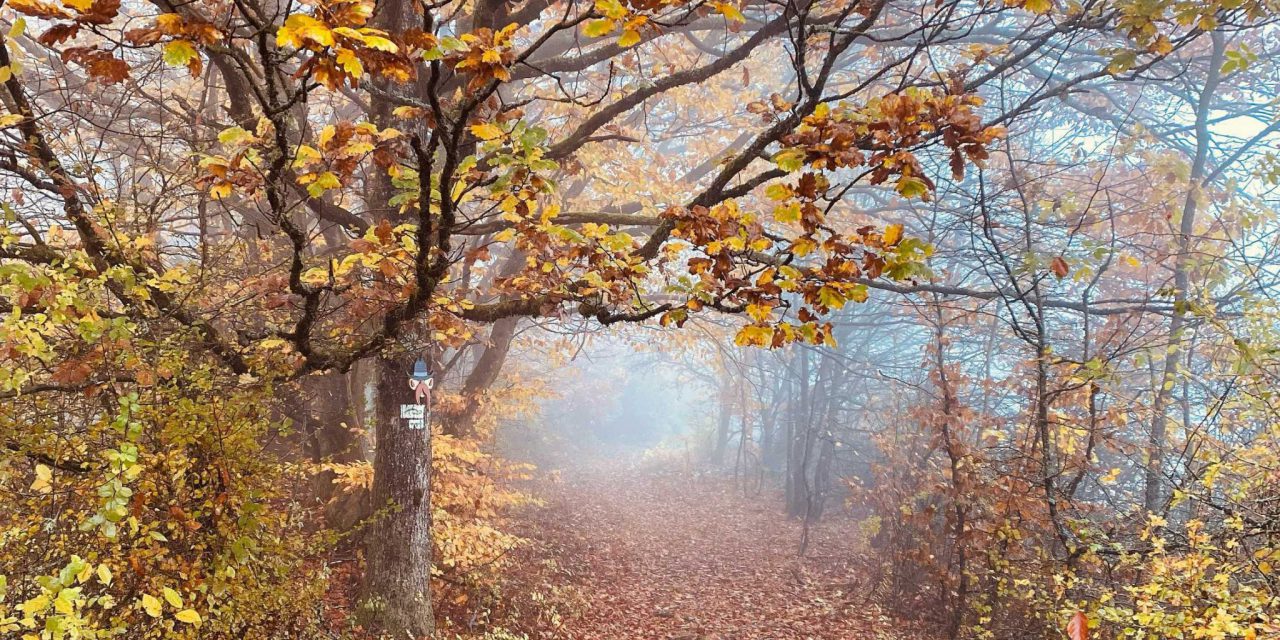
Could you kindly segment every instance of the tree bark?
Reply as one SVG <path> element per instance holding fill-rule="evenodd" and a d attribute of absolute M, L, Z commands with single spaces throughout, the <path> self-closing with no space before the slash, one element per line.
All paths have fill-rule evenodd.
<path fill-rule="evenodd" d="M 416 355 L 384 356 L 378 360 L 376 412 L 376 447 L 374 463 L 373 505 L 376 510 L 367 545 L 364 593 L 361 604 L 361 618 L 366 624 L 395 638 L 429 638 L 434 631 L 430 584 L 432 547 L 430 493 L 431 451 L 430 428 L 410 430 L 406 419 L 400 419 L 400 405 L 415 402 L 408 381 Z"/>

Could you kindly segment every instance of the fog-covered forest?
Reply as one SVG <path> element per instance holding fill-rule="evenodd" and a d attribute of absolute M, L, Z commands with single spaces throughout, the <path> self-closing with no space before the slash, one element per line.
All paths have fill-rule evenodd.
<path fill-rule="evenodd" d="M 1257 640 L 1280 637 L 1280 222 L 1280 34 L 1276 0 L 0 0 L 0 636 L 16 638 L 759 640 L 889 638 Z"/>

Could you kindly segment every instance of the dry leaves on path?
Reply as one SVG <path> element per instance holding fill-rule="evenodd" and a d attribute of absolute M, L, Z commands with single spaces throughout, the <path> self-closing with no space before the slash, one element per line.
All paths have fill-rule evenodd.
<path fill-rule="evenodd" d="M 802 525 L 784 517 L 773 494 L 744 497 L 725 477 L 618 469 L 567 474 L 561 482 L 544 482 L 539 489 L 548 506 L 530 513 L 527 534 L 554 552 L 585 602 L 578 613 L 567 618 L 554 637 L 582 640 L 629 639 L 700 640 L 892 638 L 921 637 L 919 633 L 904 631 L 870 602 L 867 580 L 859 580 L 862 550 L 850 535 L 849 521 L 815 526 L 806 558 L 796 555 Z"/>

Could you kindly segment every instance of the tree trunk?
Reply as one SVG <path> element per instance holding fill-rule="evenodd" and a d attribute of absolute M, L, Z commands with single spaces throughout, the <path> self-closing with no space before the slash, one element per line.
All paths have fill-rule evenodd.
<path fill-rule="evenodd" d="M 729 438 L 729 432 L 731 417 L 727 386 L 727 376 L 723 376 L 718 393 L 718 415 L 714 446 L 712 454 L 712 464 L 718 468 L 724 465 Z"/>
<path fill-rule="evenodd" d="M 789 451 L 788 470 L 790 479 L 787 509 L 789 517 L 804 517 L 809 505 L 811 488 L 808 479 L 812 441 L 813 395 L 810 388 L 810 374 L 809 353 L 807 349 L 801 349 L 799 356 L 799 380 L 798 401 L 792 418 L 793 430 Z"/>
<path fill-rule="evenodd" d="M 410 430 L 406 419 L 400 418 L 400 405 L 414 403 L 414 396 L 408 382 L 415 356 L 387 356 L 377 360 L 376 447 L 374 466 L 373 505 L 376 512 L 367 545 L 364 593 L 361 605 L 361 617 L 366 624 L 395 638 L 428 638 L 434 631 L 430 584 L 432 546 L 430 496 L 431 449 L 430 428 Z"/>
<path fill-rule="evenodd" d="M 520 320 L 516 315 L 495 321 L 490 330 L 489 338 L 475 364 L 462 386 L 461 393 L 464 399 L 463 407 L 455 414 L 439 416 L 444 434 L 460 437 L 466 437 L 474 434 L 477 415 L 483 394 L 497 381 L 510 350 Z"/>
<path fill-rule="evenodd" d="M 1188 188 L 1176 236 L 1176 254 L 1174 272 L 1173 314 L 1170 323 L 1170 343 L 1166 351 L 1162 372 L 1152 407 L 1153 411 L 1152 424 L 1147 445 L 1147 461 L 1144 480 L 1144 506 L 1148 511 L 1157 512 L 1163 508 L 1164 498 L 1165 453 L 1167 442 L 1168 409 L 1176 383 L 1177 371 L 1189 303 L 1190 271 L 1192 267 L 1191 240 L 1194 232 L 1198 200 L 1205 185 L 1205 178 L 1211 134 L 1209 127 L 1212 105 L 1221 76 L 1221 69 L 1225 52 L 1225 39 L 1221 32 L 1214 31 L 1211 35 L 1213 47 L 1205 83 L 1196 102 L 1196 148 L 1192 163 Z"/>
<path fill-rule="evenodd" d="M 832 468 L 835 455 L 834 440 L 830 437 L 824 437 L 814 473 L 814 494 L 811 499 L 813 503 L 808 514 L 808 520 L 815 522 L 820 521 L 824 514 L 827 500 L 831 493 L 832 481 Z"/>

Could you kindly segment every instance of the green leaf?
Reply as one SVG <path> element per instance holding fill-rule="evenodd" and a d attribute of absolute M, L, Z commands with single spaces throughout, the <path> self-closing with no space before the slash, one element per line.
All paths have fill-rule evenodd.
<path fill-rule="evenodd" d="M 801 217 L 801 211 L 799 203 L 793 202 L 785 204 L 779 205 L 773 211 L 774 218 L 779 222 L 786 223 L 798 222 Z"/>
<path fill-rule="evenodd" d="M 1115 74 L 1121 73 L 1133 67 L 1137 59 L 1137 54 L 1132 51 L 1121 51 L 1113 56 L 1106 69 L 1108 73 Z"/>
<path fill-rule="evenodd" d="M 774 183 L 765 188 L 765 196 L 769 199 L 775 201 L 780 201 L 788 199 L 792 196 L 792 190 L 788 185 L 781 183 Z"/>
<path fill-rule="evenodd" d="M 923 180 L 912 177 L 903 177 L 897 182 L 896 189 L 899 194 L 908 199 L 913 198 L 926 196 L 929 192 L 928 186 Z"/>
<path fill-rule="evenodd" d="M 166 64 L 172 66 L 186 66 L 199 55 L 192 43 L 182 40 L 175 40 L 165 45 L 163 49 L 163 59 Z"/>
<path fill-rule="evenodd" d="M 806 153 L 803 149 L 795 148 L 781 150 L 773 156 L 772 160 L 777 166 L 785 171 L 791 172 L 800 169 L 803 165 Z"/>
<path fill-rule="evenodd" d="M 447 36 L 439 39 L 438 47 L 445 53 L 451 53 L 466 50 L 469 48 L 466 43 L 454 36 Z"/>

